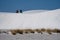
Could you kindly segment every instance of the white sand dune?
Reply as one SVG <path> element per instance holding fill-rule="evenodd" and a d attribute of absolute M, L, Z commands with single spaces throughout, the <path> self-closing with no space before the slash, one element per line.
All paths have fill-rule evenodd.
<path fill-rule="evenodd" d="M 50 35 L 46 34 L 29 34 L 19 35 L 21 34 L 14 35 L 4 34 L 0 34 L 0 40 L 60 40 L 60 34 L 54 34 Z"/>
<path fill-rule="evenodd" d="M 0 12 L 0 29 L 25 29 L 30 28 L 30 29 L 43 28 L 49 28 L 53 29 L 56 28 L 60 29 L 60 9 L 55 9 L 57 10 L 44 11 L 38 11 L 40 12 L 36 11 L 28 11 L 21 13 L 12 13 Z M 34 14 L 34 12 L 35 12 L 35 13 Z"/>
<path fill-rule="evenodd" d="M 39 11 L 41 10 L 37 11 L 39 10 L 28 11 L 21 13 L 10 13 L 4 12 L 0 12 L 0 29 L 3 29 L 0 31 L 4 32 L 2 31 L 6 31 L 6 33 L 1 33 L 0 36 L 0 40 L 60 40 L 60 33 L 55 33 L 57 34 L 54 33 L 50 35 L 46 33 L 40 34 L 41 33 L 33 34 L 22 34 L 12 35 L 8 34 L 8 30 L 3 30 L 6 29 L 26 29 L 31 28 L 29 29 L 34 29 L 39 28 L 37 29 L 42 28 L 49 28 L 53 29 L 56 28 L 60 29 L 60 9 L 55 9 L 57 10 L 45 11 Z"/>

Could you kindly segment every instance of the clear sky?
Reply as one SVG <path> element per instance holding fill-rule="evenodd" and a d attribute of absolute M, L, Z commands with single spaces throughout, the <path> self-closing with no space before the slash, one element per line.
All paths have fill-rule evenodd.
<path fill-rule="evenodd" d="M 42 10 L 40 9 L 44 10 L 48 10 L 59 9 L 60 7 L 60 0 L 0 0 L 0 12 L 15 12 L 18 8 L 18 10 L 22 9 L 23 11 L 30 10 Z"/>

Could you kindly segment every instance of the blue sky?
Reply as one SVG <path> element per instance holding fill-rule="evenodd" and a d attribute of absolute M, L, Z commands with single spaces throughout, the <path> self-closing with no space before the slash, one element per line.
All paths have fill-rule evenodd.
<path fill-rule="evenodd" d="M 0 0 L 0 12 L 15 12 L 18 8 L 18 10 L 22 9 L 23 11 L 32 10 L 48 10 L 59 9 L 60 7 L 60 0 Z"/>

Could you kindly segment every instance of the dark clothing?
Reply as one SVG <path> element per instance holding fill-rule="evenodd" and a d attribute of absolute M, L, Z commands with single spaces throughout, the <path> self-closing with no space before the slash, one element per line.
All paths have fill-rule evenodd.
<path fill-rule="evenodd" d="M 16 13 L 19 13 L 18 9 L 17 11 L 16 9 Z"/>
<path fill-rule="evenodd" d="M 22 10 L 20 10 L 20 13 L 22 13 Z"/>

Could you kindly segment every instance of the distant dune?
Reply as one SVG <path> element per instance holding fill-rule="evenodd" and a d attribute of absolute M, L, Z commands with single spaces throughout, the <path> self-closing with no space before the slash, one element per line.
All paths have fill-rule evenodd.
<path fill-rule="evenodd" d="M 60 9 L 55 9 L 57 10 L 44 10 L 46 11 L 42 10 L 36 10 L 28 11 L 21 13 L 12 13 L 4 12 L 0 12 L 0 29 L 33 29 L 40 28 L 44 28 L 49 29 L 47 28 L 54 29 L 55 28 L 60 29 Z"/>

